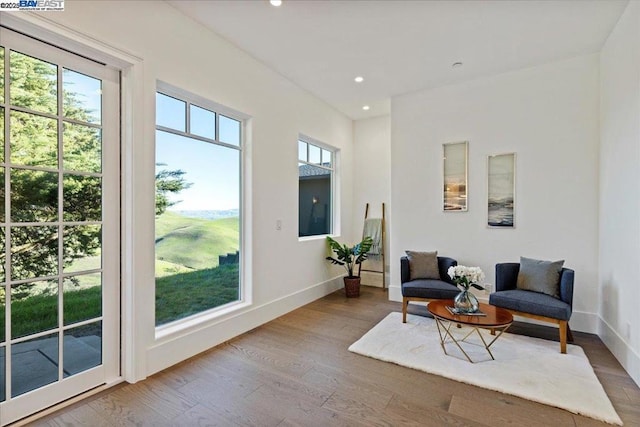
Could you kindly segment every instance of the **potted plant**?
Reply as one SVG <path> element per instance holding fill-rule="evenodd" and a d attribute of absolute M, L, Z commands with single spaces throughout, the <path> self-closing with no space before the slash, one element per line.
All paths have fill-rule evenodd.
<path fill-rule="evenodd" d="M 361 276 L 356 275 L 354 270 L 356 265 L 360 264 L 367 259 L 367 254 L 372 247 L 373 241 L 371 237 L 367 236 L 359 243 L 351 247 L 346 244 L 341 244 L 327 235 L 327 241 L 331 250 L 335 255 L 325 257 L 333 264 L 344 266 L 347 272 L 347 276 L 343 278 L 345 286 L 346 297 L 359 297 Z"/>

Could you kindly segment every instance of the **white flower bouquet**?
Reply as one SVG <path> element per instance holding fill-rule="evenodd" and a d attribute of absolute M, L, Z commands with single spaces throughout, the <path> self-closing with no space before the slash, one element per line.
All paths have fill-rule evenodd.
<path fill-rule="evenodd" d="M 484 286 L 477 284 L 486 278 L 483 272 L 479 267 L 470 267 L 459 265 L 457 266 L 453 266 L 448 269 L 447 273 L 454 283 L 459 286 L 468 291 L 470 287 L 473 287 L 480 290 L 484 290 Z"/>

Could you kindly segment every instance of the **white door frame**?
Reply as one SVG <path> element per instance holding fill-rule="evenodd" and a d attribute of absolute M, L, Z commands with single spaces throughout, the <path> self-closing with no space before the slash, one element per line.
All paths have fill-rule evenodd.
<path fill-rule="evenodd" d="M 13 378 L 12 341 L 7 339 L 5 356 L 7 377 L 6 400 L 1 403 L 0 426 L 12 422 L 120 377 L 120 272 L 119 268 L 120 242 L 119 235 L 120 213 L 120 203 L 108 203 L 120 195 L 120 111 L 120 76 L 119 71 L 49 45 L 35 39 L 0 27 L 5 55 L 14 50 L 44 61 L 55 64 L 59 80 L 64 68 L 100 79 L 102 87 L 101 131 L 103 144 L 102 155 L 102 194 L 101 201 L 102 221 L 102 264 L 102 313 L 100 317 L 102 342 L 101 362 L 98 366 L 85 370 L 67 378 L 63 378 L 64 340 L 60 335 L 58 355 L 58 380 L 15 397 L 12 391 Z M 59 123 L 57 131 L 58 142 L 63 131 Z M 21 225 L 6 218 L 7 225 L 14 226 Z M 58 79 L 58 104 L 61 95 L 61 83 Z M 61 333 L 62 323 L 58 323 L 54 333 Z M 62 185 L 62 178 L 58 174 L 58 186 Z M 11 311 L 11 303 L 7 307 L 7 316 Z M 55 116 L 61 117 L 63 113 L 59 110 Z M 61 299 L 62 288 L 58 288 L 58 293 Z M 64 219 L 59 218 L 57 227 Z M 8 318 L 7 328 L 12 323 Z M 6 99 L 9 109 L 10 100 Z M 62 171 L 60 164 L 57 170 Z M 9 165 L 10 159 L 5 159 Z M 64 274 L 61 269 L 58 274 Z"/>
<path fill-rule="evenodd" d="M 144 127 L 138 124 L 144 121 L 144 98 L 143 85 L 144 67 L 143 60 L 135 55 L 109 45 L 45 18 L 42 14 L 30 12 L 3 12 L 0 16 L 0 25 L 7 27 L 109 65 L 120 70 L 121 76 L 120 100 L 121 144 L 120 150 L 121 162 L 121 228 L 120 232 L 121 238 L 121 354 L 120 375 L 111 379 L 107 384 L 114 384 L 121 381 L 136 382 L 146 377 L 146 341 L 142 339 L 145 335 L 140 322 L 136 321 L 136 312 L 134 308 L 135 290 L 133 283 L 142 279 L 133 267 L 146 242 L 134 239 L 135 221 L 134 208 L 134 141 L 144 139 Z"/>

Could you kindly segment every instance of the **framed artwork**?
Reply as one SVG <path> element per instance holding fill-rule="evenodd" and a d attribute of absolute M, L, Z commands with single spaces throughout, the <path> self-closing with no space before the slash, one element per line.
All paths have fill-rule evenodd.
<path fill-rule="evenodd" d="M 468 207 L 467 199 L 468 169 L 468 141 L 443 144 L 443 210 L 446 212 L 458 212 L 467 211 Z"/>
<path fill-rule="evenodd" d="M 488 165 L 487 169 L 488 173 L 488 196 L 487 200 L 488 208 L 488 226 L 498 228 L 515 228 L 515 162 L 516 154 L 513 153 L 488 156 Z"/>

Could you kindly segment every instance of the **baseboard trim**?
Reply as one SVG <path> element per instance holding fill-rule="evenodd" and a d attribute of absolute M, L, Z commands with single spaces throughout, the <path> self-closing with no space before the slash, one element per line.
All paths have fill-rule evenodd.
<path fill-rule="evenodd" d="M 254 307 L 235 316 L 207 326 L 188 334 L 150 348 L 147 352 L 147 375 L 151 375 L 198 354 L 300 307 L 339 289 L 343 286 L 342 275 L 322 282 L 263 305 Z M 597 334 L 635 382 L 640 386 L 640 357 L 620 335 L 605 321 L 598 315 L 593 313 L 574 311 L 570 324 L 573 331 Z M 388 297 L 392 301 L 402 302 L 401 287 L 390 285 Z M 518 318 L 518 320 L 537 323 L 531 319 Z M 548 323 L 539 323 L 548 326 Z"/>
<path fill-rule="evenodd" d="M 383 286 L 382 276 L 381 272 L 361 271 L 361 284 L 365 286 L 382 288 Z M 387 285 L 390 281 L 390 276 L 387 272 L 385 282 Z"/>
<path fill-rule="evenodd" d="M 640 387 L 640 356 L 629 344 L 624 338 L 620 336 L 618 332 L 602 318 L 598 317 L 599 321 L 598 330 L 598 335 L 604 343 L 606 347 L 610 350 L 636 384 Z"/>
<path fill-rule="evenodd" d="M 300 307 L 325 296 L 343 287 L 342 276 L 339 276 L 311 286 L 262 305 L 249 308 L 229 318 L 222 319 L 218 322 L 208 324 L 199 329 L 190 332 L 149 348 L 146 355 L 147 376 L 151 375 L 218 345 Z"/>
<path fill-rule="evenodd" d="M 398 302 L 402 302 L 402 295 L 401 288 L 398 286 L 390 286 L 388 287 L 389 291 L 389 300 L 392 301 Z"/>
<path fill-rule="evenodd" d="M 600 319 L 598 315 L 594 313 L 585 312 L 577 311 L 573 311 L 570 322 L 570 326 L 572 330 L 582 332 L 594 334 L 598 335 L 598 326 Z"/>

